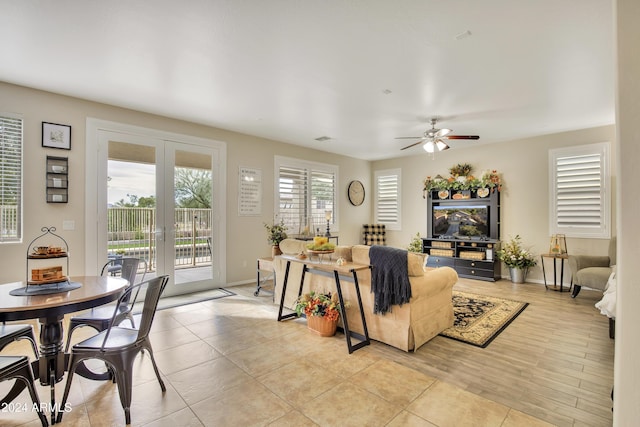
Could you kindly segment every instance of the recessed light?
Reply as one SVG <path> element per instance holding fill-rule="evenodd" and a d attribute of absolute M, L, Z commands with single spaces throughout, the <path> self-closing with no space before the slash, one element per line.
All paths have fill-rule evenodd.
<path fill-rule="evenodd" d="M 322 142 L 327 141 L 331 139 L 331 137 L 327 136 L 322 136 L 314 139 L 317 141 Z"/>

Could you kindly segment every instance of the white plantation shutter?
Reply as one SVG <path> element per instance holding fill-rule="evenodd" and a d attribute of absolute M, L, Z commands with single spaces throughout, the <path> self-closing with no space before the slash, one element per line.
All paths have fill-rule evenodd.
<path fill-rule="evenodd" d="M 333 231 L 338 231 L 337 215 L 335 202 L 336 194 L 337 166 L 323 164 L 276 156 L 275 161 L 275 168 L 278 178 L 278 185 L 276 189 L 276 213 L 278 222 L 282 219 L 287 227 L 287 234 L 292 235 L 302 232 L 304 225 L 308 224 L 309 218 L 312 217 L 314 228 L 319 228 L 324 233 L 326 227 L 325 210 L 332 210 L 331 222 Z M 313 233 L 316 230 L 309 230 Z"/>
<path fill-rule="evenodd" d="M 396 230 L 401 230 L 401 200 L 400 195 L 401 173 L 400 169 L 393 169 L 391 170 L 375 171 L 375 183 L 376 187 L 375 192 L 375 223 L 385 224 L 387 229 Z"/>
<path fill-rule="evenodd" d="M 609 238 L 610 234 L 610 206 L 611 202 L 609 180 L 609 144 L 603 143 L 584 146 L 564 148 L 550 151 L 550 168 L 552 172 L 550 193 L 552 194 L 550 220 L 551 234 L 565 234 L 571 237 Z"/>
<path fill-rule="evenodd" d="M 13 117 L 0 113 L 0 243 L 9 242 L 21 242 L 22 233 L 22 130 L 23 126 L 21 118 Z"/>
<path fill-rule="evenodd" d="M 324 227 L 320 227 L 326 231 L 326 227 L 325 210 L 332 210 L 332 216 L 331 223 L 334 224 L 335 217 L 333 214 L 333 209 L 335 197 L 335 173 L 321 170 L 311 170 L 311 213 L 314 218 L 320 218 L 324 220 Z"/>

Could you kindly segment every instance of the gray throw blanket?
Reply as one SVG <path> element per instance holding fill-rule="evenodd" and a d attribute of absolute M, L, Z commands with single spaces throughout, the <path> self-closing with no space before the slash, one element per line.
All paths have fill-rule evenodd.
<path fill-rule="evenodd" d="M 369 256 L 372 267 L 371 280 L 371 290 L 374 294 L 374 313 L 379 314 L 383 314 L 391 310 L 391 306 L 396 304 L 401 305 L 404 303 L 408 303 L 411 297 L 411 290 L 408 273 L 407 250 L 383 246 L 374 245 L 370 247 Z"/>

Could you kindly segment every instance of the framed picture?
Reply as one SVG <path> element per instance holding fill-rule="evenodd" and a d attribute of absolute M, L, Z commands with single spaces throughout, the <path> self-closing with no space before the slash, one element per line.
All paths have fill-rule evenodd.
<path fill-rule="evenodd" d="M 64 125 L 45 122 L 42 122 L 42 146 L 44 147 L 62 149 L 71 150 L 71 126 Z"/>

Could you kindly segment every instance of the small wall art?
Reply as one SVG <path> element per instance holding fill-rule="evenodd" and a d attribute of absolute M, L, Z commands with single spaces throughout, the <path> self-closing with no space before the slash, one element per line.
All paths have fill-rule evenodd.
<path fill-rule="evenodd" d="M 45 122 L 42 122 L 42 146 L 44 147 L 62 149 L 71 150 L 71 126 L 64 125 Z"/>

